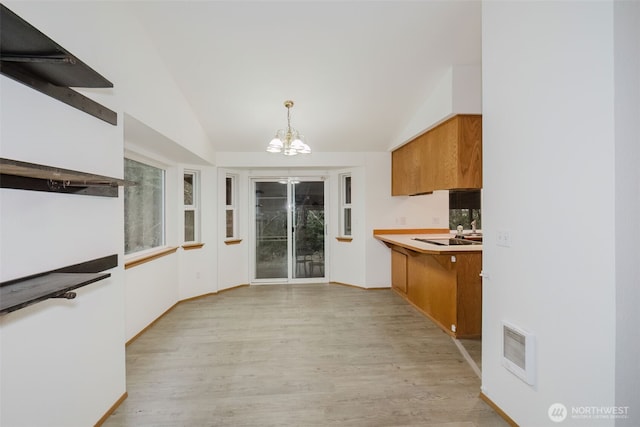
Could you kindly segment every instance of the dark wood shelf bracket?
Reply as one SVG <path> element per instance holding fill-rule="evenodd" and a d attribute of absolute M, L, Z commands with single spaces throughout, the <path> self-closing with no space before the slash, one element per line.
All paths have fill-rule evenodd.
<path fill-rule="evenodd" d="M 0 73 L 44 94 L 113 125 L 117 125 L 117 113 L 81 94 L 70 87 L 93 88 L 112 88 L 113 84 L 75 56 L 6 7 L 0 4 Z"/>
<path fill-rule="evenodd" d="M 110 197 L 118 197 L 119 186 L 134 184 L 117 178 L 116 178 L 42 165 L 8 159 L 0 158 L 0 188 L 51 192 Z"/>
<path fill-rule="evenodd" d="M 73 290 L 104 279 L 110 277 L 111 273 L 102 273 L 108 269 L 115 268 L 118 264 L 118 256 L 112 255 L 69 266 L 59 269 L 16 279 L 0 283 L 0 316 L 51 298 L 74 299 L 77 295 Z"/>

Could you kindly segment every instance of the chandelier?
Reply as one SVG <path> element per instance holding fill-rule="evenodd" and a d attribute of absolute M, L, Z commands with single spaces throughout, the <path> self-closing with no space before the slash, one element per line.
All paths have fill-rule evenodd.
<path fill-rule="evenodd" d="M 290 110 L 293 106 L 294 102 L 290 100 L 286 100 L 283 105 L 287 108 L 287 129 L 279 129 L 276 134 L 267 147 L 266 151 L 272 153 L 278 153 L 282 152 L 284 155 L 293 156 L 299 154 L 307 154 L 311 153 L 311 149 L 304 141 L 304 136 L 298 133 L 298 131 L 291 127 L 290 120 Z"/>

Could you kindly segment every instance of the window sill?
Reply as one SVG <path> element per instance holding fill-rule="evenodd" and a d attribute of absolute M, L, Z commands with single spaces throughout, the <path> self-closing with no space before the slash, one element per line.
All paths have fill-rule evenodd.
<path fill-rule="evenodd" d="M 176 252 L 178 248 L 176 247 L 166 247 L 153 252 L 148 253 L 139 257 L 136 257 L 126 261 L 124 266 L 125 270 L 148 262 L 159 258 Z"/>
<path fill-rule="evenodd" d="M 336 240 L 339 242 L 350 242 L 354 239 L 351 237 L 336 237 Z"/>
<path fill-rule="evenodd" d="M 225 245 L 232 245 L 241 243 L 242 239 L 229 239 L 224 241 Z"/>
<path fill-rule="evenodd" d="M 186 243 L 182 245 L 182 249 L 184 250 L 188 250 L 201 249 L 204 245 L 204 243 L 197 243 L 193 242 L 195 243 Z"/>

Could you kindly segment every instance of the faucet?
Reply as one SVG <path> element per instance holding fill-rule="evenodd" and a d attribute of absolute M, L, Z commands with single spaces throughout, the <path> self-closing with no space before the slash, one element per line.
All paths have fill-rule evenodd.
<path fill-rule="evenodd" d="M 476 222 L 475 218 L 472 222 L 471 220 L 470 226 L 471 224 L 472 234 L 477 234 L 476 226 Z"/>

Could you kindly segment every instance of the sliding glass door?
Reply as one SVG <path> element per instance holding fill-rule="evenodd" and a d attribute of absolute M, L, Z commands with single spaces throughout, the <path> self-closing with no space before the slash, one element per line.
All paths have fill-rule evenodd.
<path fill-rule="evenodd" d="M 292 252 L 293 268 L 291 274 L 292 278 L 325 278 L 325 224 L 324 181 L 307 181 L 297 182 L 293 181 L 292 186 L 292 217 L 293 221 L 292 228 Z"/>
<path fill-rule="evenodd" d="M 288 232 L 289 228 L 288 207 L 289 190 L 287 186 L 276 181 L 270 182 L 254 181 L 255 194 L 255 279 L 282 279 L 288 277 Z"/>
<path fill-rule="evenodd" d="M 325 277 L 325 242 L 326 238 L 325 215 L 325 182 L 320 179 L 309 179 L 301 180 L 288 178 L 276 180 L 253 180 L 255 198 L 254 259 L 254 282 L 287 282 L 322 281 Z"/>

